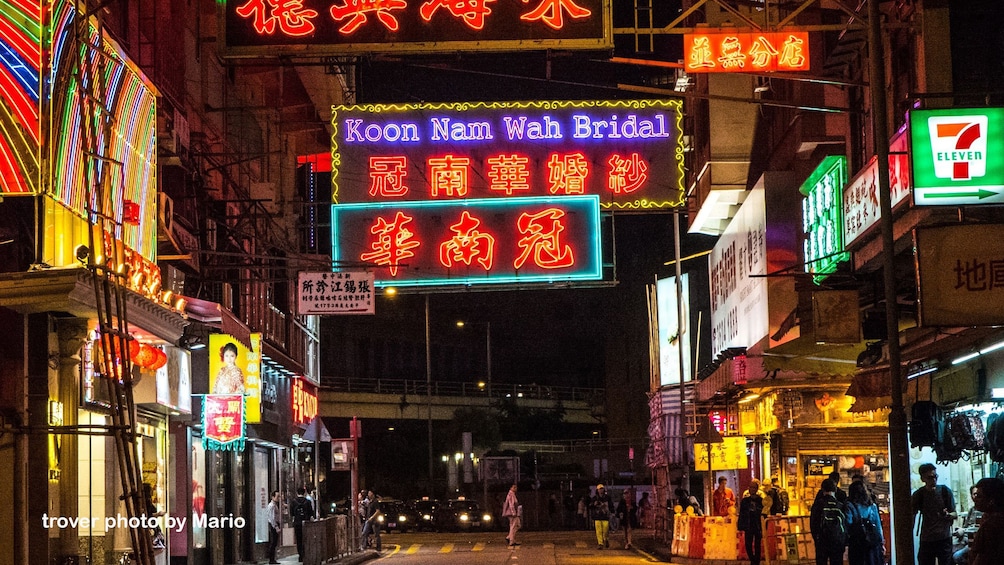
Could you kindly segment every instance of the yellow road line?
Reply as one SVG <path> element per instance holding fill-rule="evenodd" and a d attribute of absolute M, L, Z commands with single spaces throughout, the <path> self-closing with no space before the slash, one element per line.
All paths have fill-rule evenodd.
<path fill-rule="evenodd" d="M 453 549 L 455 544 L 451 543 L 447 543 L 440 548 L 439 553 L 448 553 L 452 552 Z"/>
<path fill-rule="evenodd" d="M 405 553 L 409 555 L 411 555 L 417 553 L 422 546 L 422 544 L 412 544 Z"/>
<path fill-rule="evenodd" d="M 472 551 L 483 551 L 485 547 L 485 543 L 483 542 L 478 542 L 473 546 Z"/>

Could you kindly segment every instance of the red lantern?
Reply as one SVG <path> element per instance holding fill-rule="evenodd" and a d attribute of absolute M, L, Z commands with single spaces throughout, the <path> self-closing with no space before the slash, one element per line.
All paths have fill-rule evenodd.
<path fill-rule="evenodd" d="M 134 362 L 141 367 L 148 368 L 157 360 L 156 348 L 145 344 L 142 344 L 139 351 L 135 357 Z"/>
<path fill-rule="evenodd" d="M 153 348 L 156 354 L 156 358 L 149 367 L 152 370 L 157 370 L 167 364 L 168 358 L 165 352 L 159 348 Z"/>
<path fill-rule="evenodd" d="M 136 364 L 136 358 L 139 353 L 141 348 L 141 344 L 136 340 L 130 336 L 128 346 L 130 358 Z"/>

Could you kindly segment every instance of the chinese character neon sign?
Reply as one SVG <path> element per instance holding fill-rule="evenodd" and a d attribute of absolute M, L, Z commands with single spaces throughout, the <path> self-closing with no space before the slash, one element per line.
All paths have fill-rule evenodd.
<path fill-rule="evenodd" d="M 334 261 L 365 262 L 372 264 L 376 286 L 398 286 L 517 283 L 598 280 L 602 278 L 602 262 L 599 237 L 599 201 L 597 196 L 545 197 L 334 205 L 332 209 L 333 255 Z"/>
<path fill-rule="evenodd" d="M 612 47 L 611 0 L 223 0 L 224 18 L 225 54 L 236 56 L 290 54 L 342 54 L 348 51 L 403 51 L 443 52 L 562 48 L 596 49 Z"/>
<path fill-rule="evenodd" d="M 631 100 L 627 101 L 491 103 L 338 106 L 333 110 L 332 165 L 333 202 L 338 204 L 368 202 L 559 196 L 597 194 L 604 209 L 633 211 L 677 207 L 683 204 L 683 156 L 680 125 L 683 110 L 678 100 Z"/>
<path fill-rule="evenodd" d="M 823 280 L 826 274 L 833 273 L 839 263 L 849 259 L 849 254 L 845 250 L 843 234 L 843 211 L 842 200 L 843 190 L 848 178 L 846 156 L 827 156 L 800 187 L 800 191 L 806 197 L 803 201 L 803 227 L 805 238 L 803 243 L 805 267 L 805 272 L 815 274 L 814 280 L 817 284 Z"/>
<path fill-rule="evenodd" d="M 689 34 L 684 34 L 684 68 L 688 73 L 735 72 L 809 71 L 809 51 L 808 32 L 791 32 L 764 32 Z"/>
<path fill-rule="evenodd" d="M 292 417 L 294 424 L 302 425 L 310 422 L 317 416 L 318 410 L 318 401 L 316 390 L 311 384 L 305 382 L 299 378 L 293 379 L 292 390 Z"/>

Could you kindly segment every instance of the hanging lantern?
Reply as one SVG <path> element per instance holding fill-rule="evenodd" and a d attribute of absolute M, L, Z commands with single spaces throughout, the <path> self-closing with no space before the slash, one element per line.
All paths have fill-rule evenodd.
<path fill-rule="evenodd" d="M 153 348 L 156 355 L 156 357 L 149 367 L 152 370 L 157 370 L 167 364 L 168 358 L 166 354 L 162 349 L 158 348 Z"/>
<path fill-rule="evenodd" d="M 148 368 L 157 360 L 156 348 L 145 344 L 142 344 L 134 360 L 136 364 L 144 368 Z"/>
<path fill-rule="evenodd" d="M 129 340 L 128 351 L 129 349 L 130 360 L 134 363 L 136 363 L 136 359 L 141 349 L 141 344 L 134 338 L 130 337 Z"/>

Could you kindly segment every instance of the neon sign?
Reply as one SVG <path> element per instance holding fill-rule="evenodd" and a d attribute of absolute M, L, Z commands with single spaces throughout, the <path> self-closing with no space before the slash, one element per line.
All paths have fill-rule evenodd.
<path fill-rule="evenodd" d="M 678 100 L 631 100 L 625 101 L 492 103 L 338 106 L 333 109 L 332 166 L 333 200 L 335 204 L 468 198 L 505 198 L 539 196 L 598 195 L 604 209 L 635 211 L 677 207 L 683 204 L 683 151 L 681 143 L 682 106 Z"/>
<path fill-rule="evenodd" d="M 39 2 L 14 2 L 0 12 L 0 103 L 0 170 L 0 195 L 33 194 L 40 190 L 40 118 L 42 77 L 42 8 Z"/>
<path fill-rule="evenodd" d="M 312 390 L 313 386 L 299 378 L 293 379 L 292 390 L 292 415 L 294 424 L 302 425 L 310 422 L 318 415 L 318 401 L 316 390 Z"/>
<path fill-rule="evenodd" d="M 919 205 L 948 205 L 955 206 L 1004 203 L 1004 160 L 1001 156 L 1004 149 L 1004 108 L 961 108 L 942 110 L 914 110 L 909 114 L 914 192 L 914 204 Z"/>
<path fill-rule="evenodd" d="M 599 234 L 599 197 L 586 195 L 560 198 L 517 198 L 336 205 L 332 207 L 333 257 L 334 261 L 365 262 L 373 266 L 376 286 L 401 286 L 543 282 L 598 280 L 603 277 Z"/>
<path fill-rule="evenodd" d="M 347 51 L 492 51 L 522 49 L 570 48 L 593 49 L 612 47 L 611 12 L 609 0 L 364 0 L 225 0 L 220 2 L 224 11 L 223 23 L 227 54 L 235 56 L 262 55 L 343 53 Z"/>
<path fill-rule="evenodd" d="M 759 33 L 755 32 L 690 34 L 684 34 L 684 60 L 685 70 L 689 73 L 734 72 L 809 71 L 809 49 L 808 32 L 794 32 Z"/>
<path fill-rule="evenodd" d="M 845 251 L 842 197 L 848 176 L 846 156 L 827 156 L 800 187 L 801 193 L 807 197 L 803 201 L 803 216 L 805 272 L 815 274 L 813 280 L 818 284 L 824 279 L 826 274 L 835 272 L 839 263 L 849 260 L 849 253 Z"/>

